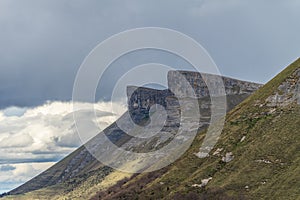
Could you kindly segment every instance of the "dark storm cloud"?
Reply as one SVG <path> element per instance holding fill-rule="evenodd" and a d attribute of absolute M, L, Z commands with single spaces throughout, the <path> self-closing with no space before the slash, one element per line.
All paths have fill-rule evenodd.
<path fill-rule="evenodd" d="M 111 35 L 131 28 L 147 26 L 158 26 L 170 28 L 183 32 L 194 38 L 206 48 L 218 65 L 223 74 L 253 81 L 265 82 L 277 73 L 286 65 L 298 57 L 300 40 L 298 36 L 300 29 L 298 21 L 300 4 L 297 0 L 284 1 L 272 0 L 263 1 L 257 0 L 252 1 L 234 0 L 198 0 L 183 1 L 177 0 L 155 1 L 142 0 L 120 1 L 52 0 L 47 1 L 31 0 L 24 1 L 10 0 L 1 0 L 0 6 L 0 109 L 9 105 L 26 106 L 35 106 L 47 100 L 70 100 L 72 91 L 73 82 L 78 68 L 85 57 L 97 44 Z M 174 64 L 171 60 L 158 57 L 159 61 Z M 115 75 L 119 76 L 120 72 L 116 70 L 110 72 L 110 76 Z M 107 87 L 100 91 L 105 95 L 111 88 Z"/>

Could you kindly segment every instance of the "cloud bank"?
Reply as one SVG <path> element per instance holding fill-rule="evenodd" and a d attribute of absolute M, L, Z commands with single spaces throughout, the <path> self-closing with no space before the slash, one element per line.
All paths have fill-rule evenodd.
<path fill-rule="evenodd" d="M 79 138 L 73 117 L 73 107 L 71 102 L 49 102 L 40 106 L 32 108 L 28 108 L 10 107 L 0 111 L 0 190 L 6 187 L 10 189 L 28 180 L 53 164 L 81 145 L 84 141 L 98 133 L 91 133 L 93 126 L 97 126 L 102 130 L 113 122 L 125 111 L 125 107 L 117 103 L 113 103 L 113 113 L 111 110 L 111 102 L 100 102 L 93 104 L 97 117 L 95 121 L 91 122 L 84 127 L 87 134 L 86 138 Z M 87 120 L 94 116 L 94 111 L 84 110 L 79 112 L 80 120 Z M 87 103 L 78 103 L 83 108 Z"/>

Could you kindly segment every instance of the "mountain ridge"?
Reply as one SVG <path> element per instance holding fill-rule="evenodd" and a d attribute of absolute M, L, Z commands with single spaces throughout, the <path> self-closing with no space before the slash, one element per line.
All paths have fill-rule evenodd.
<path fill-rule="evenodd" d="M 94 158 L 83 145 L 64 159 L 44 172 L 23 185 L 10 192 L 11 195 L 16 194 L 22 194 L 41 188 L 59 184 L 75 177 L 86 177 L 86 174 L 93 173 L 99 169 L 105 171 L 105 167 Z M 133 104 L 136 103 L 130 100 L 137 96 L 141 97 L 139 106 L 137 106 L 139 114 L 148 114 L 149 108 L 155 103 L 159 103 L 165 106 L 166 98 L 173 99 L 172 95 L 169 90 L 157 90 L 149 88 L 145 88 L 141 87 L 135 88 L 135 95 L 129 94 L 132 88 L 128 87 L 127 92 L 129 101 L 128 102 L 129 111 L 134 111 Z M 259 84 L 252 83 L 224 77 L 225 83 L 225 90 L 235 97 L 228 98 L 228 106 L 230 109 L 240 102 L 259 87 Z M 195 84 L 191 85 L 199 92 L 196 94 L 200 95 L 202 90 L 202 97 L 209 95 L 200 74 L 193 72 L 181 71 L 190 83 L 195 80 L 202 83 L 200 90 Z M 168 73 L 168 82 L 169 88 L 176 84 L 171 83 L 176 81 L 176 73 L 172 71 Z M 238 90 L 231 91 L 232 86 L 241 86 L 244 84 L 251 86 L 248 91 L 241 92 Z M 122 144 L 128 140 L 128 137 L 118 138 L 118 133 L 112 133 L 111 139 L 117 137 L 116 141 Z M 148 99 L 156 96 L 159 94 L 155 100 L 147 104 Z M 109 128 L 114 128 L 115 124 L 112 124 Z M 205 100 L 206 104 L 210 104 L 208 100 Z M 176 117 L 169 121 L 174 122 Z M 170 126 L 174 126 L 173 122 Z M 119 134 L 123 134 L 120 130 Z M 142 108 L 145 111 L 141 112 Z M 212 74 L 207 76 L 213 76 Z M 146 106 L 148 109 L 144 109 Z M 144 116 L 138 118 L 144 118 Z M 146 93 L 143 91 L 146 90 Z"/>

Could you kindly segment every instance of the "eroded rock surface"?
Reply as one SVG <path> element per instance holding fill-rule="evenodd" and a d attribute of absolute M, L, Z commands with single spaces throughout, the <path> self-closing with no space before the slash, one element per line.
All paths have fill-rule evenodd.
<path fill-rule="evenodd" d="M 276 93 L 266 99 L 267 105 L 267 106 L 271 107 L 282 106 L 286 106 L 294 102 L 297 102 L 295 103 L 300 104 L 300 69 L 297 69 L 295 72 L 282 83 L 281 84 L 278 88 Z"/>

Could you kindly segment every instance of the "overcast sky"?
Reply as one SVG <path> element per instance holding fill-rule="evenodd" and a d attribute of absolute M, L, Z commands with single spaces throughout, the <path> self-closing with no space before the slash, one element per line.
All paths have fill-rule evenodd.
<path fill-rule="evenodd" d="M 206 49 L 218 66 L 223 75 L 256 82 L 265 83 L 300 55 L 300 12 L 300 0 L 294 0 L 158 0 L 129 0 L 125 1 L 107 0 L 28 0 L 24 1 L 12 0 L 0 0 L 0 7 L 0 154 L 0 192 L 9 190 L 37 174 L 74 149 L 79 145 L 78 140 L 70 140 L 74 135 L 68 102 L 71 98 L 74 79 L 77 71 L 87 54 L 99 43 L 112 35 L 128 29 L 147 26 L 164 27 L 179 31 L 192 37 Z M 156 62 L 170 65 L 179 69 L 186 67 L 184 62 L 179 59 L 161 52 L 145 51 L 131 54 L 115 63 L 113 67 L 107 73 L 107 84 L 115 81 L 124 71 L 120 70 L 119 66 L 128 69 L 133 66 L 149 62 Z M 111 83 L 101 88 L 99 98 L 106 98 L 107 92 L 112 89 Z M 104 126 L 112 122 L 115 118 L 111 117 L 111 113 L 106 113 L 102 121 Z M 105 102 L 100 105 L 99 110 L 106 112 Z M 83 117 L 89 115 L 85 113 Z"/>
<path fill-rule="evenodd" d="M 91 0 L 42 0 L 28 0 L 24 1 L 10 0 L 0 0 L 0 107 L 3 108 L 11 105 L 22 106 L 36 106 L 47 100 L 70 100 L 74 78 L 79 67 L 87 54 L 100 42 L 112 35 L 125 30 L 138 27 L 151 26 L 165 27 L 180 31 L 192 37 L 206 48 L 224 75 L 264 83 L 298 57 L 300 53 L 300 30 L 299 17 L 300 0 L 267 0 L 263 1 L 259 0 L 169 0 L 159 1 L 137 0 L 121 1 L 109 0 L 105 1 Z M 159 57 L 158 61 L 176 65 L 171 59 Z M 153 55 L 150 60 L 155 60 Z"/>

